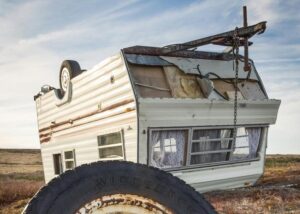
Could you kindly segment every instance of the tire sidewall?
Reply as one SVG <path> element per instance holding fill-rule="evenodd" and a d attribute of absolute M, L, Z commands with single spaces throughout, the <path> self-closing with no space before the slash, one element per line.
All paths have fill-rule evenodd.
<path fill-rule="evenodd" d="M 113 163 L 97 164 L 93 164 L 89 166 L 80 167 L 67 173 L 51 182 L 48 188 L 39 195 L 38 193 L 35 201 L 34 199 L 29 209 L 35 209 L 36 212 L 28 212 L 31 213 L 62 213 L 74 213 L 87 203 L 103 196 L 118 194 L 128 194 L 140 196 L 153 200 L 168 208 L 174 213 L 216 213 L 211 206 L 203 197 L 192 188 L 177 178 L 170 174 L 154 168 L 142 165 L 125 162 L 120 162 L 114 161 Z"/>
<path fill-rule="evenodd" d="M 67 68 L 69 75 L 69 81 L 80 74 L 82 71 L 78 62 L 73 60 L 66 60 L 64 61 L 63 61 L 60 68 L 59 77 L 59 81 L 61 93 L 63 96 L 65 93 L 65 91 L 64 91 L 62 86 L 62 82 L 61 78 L 63 69 Z"/>

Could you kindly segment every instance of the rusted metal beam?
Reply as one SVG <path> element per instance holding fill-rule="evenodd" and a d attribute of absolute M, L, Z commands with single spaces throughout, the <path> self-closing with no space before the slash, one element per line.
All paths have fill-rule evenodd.
<path fill-rule="evenodd" d="M 211 44 L 224 46 L 228 46 L 232 47 L 232 41 L 230 38 L 229 40 L 225 38 L 219 38 L 221 39 L 213 40 L 211 43 Z M 254 43 L 247 40 L 243 38 L 238 39 L 240 40 L 239 42 L 240 46 L 242 46 L 246 45 L 246 42 L 248 46 L 250 46 Z"/>
<path fill-rule="evenodd" d="M 249 47 L 248 40 L 248 36 L 245 36 L 244 39 L 245 43 L 244 44 L 244 62 L 245 60 L 244 67 L 244 71 L 246 71 L 246 72 L 251 70 L 251 66 L 249 64 L 249 56 L 248 45 Z M 247 7 L 245 6 L 243 6 L 243 19 L 244 23 L 243 21 L 244 28 L 248 27 L 247 18 Z"/>
<path fill-rule="evenodd" d="M 167 53 L 162 52 L 162 48 L 158 47 L 142 46 L 135 46 L 131 47 L 128 47 L 121 50 L 126 54 L 132 54 L 158 56 L 166 56 L 179 57 L 196 58 L 203 59 L 224 60 L 231 60 L 233 56 L 227 53 L 217 53 L 213 52 L 197 51 L 185 50 L 177 52 Z"/>
<path fill-rule="evenodd" d="M 233 31 L 230 31 L 199 39 L 184 43 L 180 44 L 169 45 L 162 48 L 162 52 L 166 54 L 166 53 L 170 53 L 185 50 L 192 48 L 194 48 L 205 45 L 210 44 L 211 44 L 215 41 L 217 41 L 222 38 L 227 41 L 231 40 L 234 34 L 235 30 L 231 30 Z M 265 21 L 254 25 L 245 27 L 238 28 L 238 37 L 250 38 L 256 34 L 260 34 L 264 32 L 266 28 L 266 21 Z"/>

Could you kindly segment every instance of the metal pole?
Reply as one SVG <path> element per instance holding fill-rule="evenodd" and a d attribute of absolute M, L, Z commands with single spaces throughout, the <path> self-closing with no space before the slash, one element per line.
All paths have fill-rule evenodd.
<path fill-rule="evenodd" d="M 244 71 L 246 72 L 251 70 L 251 68 L 249 64 L 248 46 L 248 38 L 246 35 L 244 38 Z M 248 27 L 247 18 L 247 7 L 245 6 L 243 6 L 243 27 L 246 28 Z"/>

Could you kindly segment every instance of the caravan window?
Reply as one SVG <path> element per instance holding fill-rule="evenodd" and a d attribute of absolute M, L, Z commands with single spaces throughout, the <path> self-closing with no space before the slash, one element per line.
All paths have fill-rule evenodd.
<path fill-rule="evenodd" d="M 242 127 L 244 128 L 238 128 L 237 131 L 237 136 L 235 148 L 232 157 L 233 160 L 236 160 L 250 158 L 255 158 L 257 155 L 260 138 L 261 132 L 261 128 L 246 128 Z"/>
<path fill-rule="evenodd" d="M 232 137 L 232 129 L 219 129 L 211 130 L 201 129 L 199 130 L 193 130 L 193 135 L 191 143 L 190 164 L 197 164 L 208 163 L 213 162 L 226 161 L 229 156 Z"/>
<path fill-rule="evenodd" d="M 75 151 L 73 150 L 69 151 L 65 151 L 64 153 L 65 169 L 67 170 L 75 168 L 76 164 L 75 163 Z"/>
<path fill-rule="evenodd" d="M 185 150 L 187 141 L 187 137 L 188 131 L 186 130 L 168 130 L 164 131 L 152 131 L 151 144 L 152 149 L 151 152 L 151 165 L 161 168 L 179 167 L 184 165 L 185 159 Z"/>
<path fill-rule="evenodd" d="M 57 175 L 61 174 L 63 171 L 62 166 L 62 162 L 61 155 L 60 153 L 58 154 L 53 154 L 54 171 L 54 174 Z"/>
<path fill-rule="evenodd" d="M 214 129 L 194 128 L 187 128 L 184 130 L 151 130 L 149 142 L 149 147 L 150 165 L 160 168 L 166 168 L 181 167 L 187 165 L 197 165 L 214 163 L 238 161 L 245 160 L 249 160 L 257 157 L 260 141 L 262 128 L 244 127 L 238 127 L 237 132 L 236 143 L 233 142 L 233 128 Z"/>
<path fill-rule="evenodd" d="M 124 159 L 123 144 L 122 132 L 120 131 L 121 132 L 112 133 L 104 135 L 98 136 L 98 142 L 99 158 L 102 160 L 113 160 Z"/>

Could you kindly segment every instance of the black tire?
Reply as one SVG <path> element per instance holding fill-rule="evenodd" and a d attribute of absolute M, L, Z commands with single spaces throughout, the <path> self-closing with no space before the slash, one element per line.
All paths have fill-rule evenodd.
<path fill-rule="evenodd" d="M 60 69 L 59 78 L 59 82 L 62 96 L 63 95 L 65 94 L 65 90 L 63 88 L 62 77 L 61 79 L 63 69 L 66 68 L 68 69 L 70 77 L 70 80 L 75 77 L 82 73 L 81 67 L 80 66 L 78 62 L 73 60 L 64 60 L 61 65 Z"/>
<path fill-rule="evenodd" d="M 173 213 L 185 214 L 192 213 L 216 213 L 213 207 L 197 192 L 191 187 L 181 180 L 171 174 L 155 168 L 129 162 L 121 161 L 110 161 L 106 162 L 97 162 L 77 167 L 73 170 L 67 171 L 60 176 L 52 180 L 45 186 L 33 197 L 23 212 L 29 214 L 64 213 L 68 214 L 74 213 L 87 203 L 98 198 L 109 195 L 118 194 L 128 194 L 140 196 L 157 202 L 167 208 Z"/>

